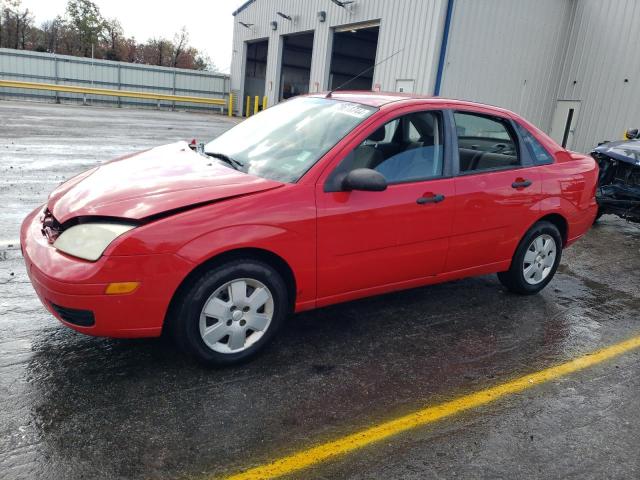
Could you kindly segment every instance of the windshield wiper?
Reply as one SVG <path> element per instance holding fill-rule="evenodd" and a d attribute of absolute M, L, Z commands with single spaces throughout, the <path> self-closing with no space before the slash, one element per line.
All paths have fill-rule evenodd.
<path fill-rule="evenodd" d="M 243 163 L 228 156 L 224 154 L 215 152 L 206 152 L 205 150 L 204 154 L 211 157 L 221 160 L 230 165 L 235 169 L 241 171 L 244 166 Z"/>

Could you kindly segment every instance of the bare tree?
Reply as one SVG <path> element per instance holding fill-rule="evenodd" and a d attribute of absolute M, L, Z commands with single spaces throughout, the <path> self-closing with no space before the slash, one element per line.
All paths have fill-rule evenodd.
<path fill-rule="evenodd" d="M 0 47 L 19 48 L 25 48 L 27 43 L 27 38 L 32 29 L 33 17 L 28 9 L 21 9 L 21 0 L 3 0 L 0 10 Z"/>
<path fill-rule="evenodd" d="M 6 6 L 5 4 L 5 0 L 0 0 L 0 47 L 2 47 L 3 43 L 4 23 L 4 14 Z"/>
<path fill-rule="evenodd" d="M 175 67 L 177 66 L 180 55 L 188 44 L 189 39 L 189 35 L 186 29 L 186 26 L 183 26 L 179 32 L 174 36 L 174 42 L 173 40 L 174 48 L 172 66 Z"/>
<path fill-rule="evenodd" d="M 123 30 L 120 23 L 116 18 L 104 20 L 104 30 L 103 34 L 104 38 L 108 44 L 108 47 L 105 56 L 106 59 L 113 60 L 122 60 L 121 49 L 121 40 L 123 36 Z"/>
<path fill-rule="evenodd" d="M 61 16 L 57 16 L 52 20 L 46 21 L 41 25 L 42 37 L 42 44 L 46 52 L 54 53 L 58 52 L 60 40 L 64 33 L 64 31 L 67 27 L 64 20 Z"/>
<path fill-rule="evenodd" d="M 19 26 L 18 32 L 20 44 L 20 49 L 25 49 L 27 39 L 27 35 L 30 33 L 33 26 L 33 17 L 27 8 L 17 16 L 17 23 Z"/>

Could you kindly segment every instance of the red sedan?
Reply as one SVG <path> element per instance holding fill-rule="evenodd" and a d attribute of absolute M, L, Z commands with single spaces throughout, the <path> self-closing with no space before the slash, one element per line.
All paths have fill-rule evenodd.
<path fill-rule="evenodd" d="M 354 92 L 298 97 L 253 116 L 196 151 L 180 141 L 103 164 L 64 183 L 51 194 L 47 203 L 24 219 L 20 240 L 31 281 L 44 306 L 67 326 L 85 334 L 116 337 L 151 337 L 167 329 L 190 352 L 207 363 L 233 363 L 253 355 L 274 336 L 288 314 L 376 294 L 495 272 L 509 291 L 533 295 L 551 282 L 564 249 L 587 232 L 596 215 L 595 193 L 598 167 L 591 157 L 566 151 L 530 123 L 504 109 L 462 101 Z"/>

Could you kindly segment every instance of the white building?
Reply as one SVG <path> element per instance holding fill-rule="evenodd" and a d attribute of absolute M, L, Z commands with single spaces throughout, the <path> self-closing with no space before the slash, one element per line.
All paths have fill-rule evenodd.
<path fill-rule="evenodd" d="M 587 151 L 601 140 L 620 138 L 626 128 L 640 126 L 640 52 L 640 0 L 356 0 L 352 2 L 336 0 L 249 0 L 234 13 L 234 32 L 231 88 L 239 98 L 237 109 L 244 112 L 246 96 L 267 96 L 268 106 L 295 94 L 339 88 L 359 73 L 365 72 L 342 88 L 409 92 L 465 99 L 502 106 L 519 113 L 574 150 Z"/>

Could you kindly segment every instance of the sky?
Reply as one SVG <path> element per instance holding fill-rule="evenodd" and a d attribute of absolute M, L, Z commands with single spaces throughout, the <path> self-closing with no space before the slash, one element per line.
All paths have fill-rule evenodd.
<path fill-rule="evenodd" d="M 177 2 L 145 0 L 94 0 L 104 17 L 109 18 L 115 17 L 119 20 L 126 36 L 134 36 L 139 42 L 154 37 L 165 37 L 170 39 L 185 25 L 190 36 L 190 44 L 209 56 L 221 72 L 229 73 L 232 51 L 233 18 L 232 14 L 245 0 L 181 0 Z M 22 6 L 32 12 L 38 25 L 44 21 L 65 14 L 67 0 L 22 0 Z"/>

